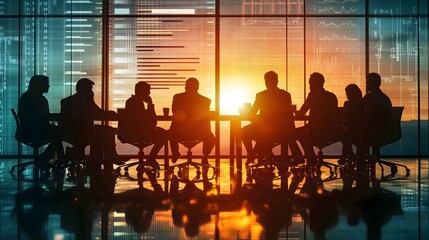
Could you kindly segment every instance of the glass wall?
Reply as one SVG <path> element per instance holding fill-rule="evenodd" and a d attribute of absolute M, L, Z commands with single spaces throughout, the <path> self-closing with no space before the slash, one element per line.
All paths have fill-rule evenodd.
<path fill-rule="evenodd" d="M 15 124 L 9 109 L 17 107 L 18 98 L 27 88 L 29 78 L 36 73 L 50 76 L 51 86 L 48 95 L 51 112 L 59 112 L 59 100 L 73 94 L 76 81 L 85 76 L 95 82 L 95 95 L 97 103 L 107 109 L 115 110 L 124 106 L 125 101 L 134 91 L 134 84 L 139 81 L 148 81 L 152 86 L 152 94 L 158 114 L 162 107 L 170 107 L 173 94 L 184 91 L 184 81 L 191 76 L 200 79 L 200 92 L 212 99 L 211 109 L 225 115 L 238 114 L 238 105 L 253 101 L 256 93 L 265 89 L 263 76 L 266 71 L 273 70 L 279 74 L 280 86 L 291 93 L 293 103 L 300 107 L 308 93 L 308 77 L 313 72 L 321 72 L 326 78 L 326 89 L 336 94 L 341 106 L 345 99 L 344 87 L 353 82 L 364 90 L 366 73 L 374 71 L 379 72 L 383 79 L 382 88 L 391 98 L 394 105 L 404 106 L 402 142 L 385 149 L 386 153 L 408 155 L 427 154 L 428 92 L 428 58 L 427 1 L 417 0 L 393 0 L 389 1 L 367 0 L 340 1 L 334 0 L 200 0 L 196 1 L 174 0 L 91 0 L 85 1 L 22 0 L 18 1 L 0 1 L 0 79 L 2 86 L 0 93 L 0 155 L 17 154 L 17 145 L 14 139 Z M 229 139 L 220 139 L 222 144 Z M 227 153 L 227 148 L 220 151 Z"/>

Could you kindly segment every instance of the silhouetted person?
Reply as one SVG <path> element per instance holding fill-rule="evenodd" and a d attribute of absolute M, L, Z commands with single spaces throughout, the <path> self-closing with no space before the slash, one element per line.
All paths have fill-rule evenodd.
<path fill-rule="evenodd" d="M 199 85 L 199 81 L 195 78 L 190 78 L 186 80 L 185 87 L 185 92 L 181 93 L 175 94 L 173 98 L 172 107 L 173 118 L 170 129 L 170 142 L 172 154 L 172 160 L 174 164 L 180 156 L 179 147 L 178 142 L 182 140 L 203 140 L 203 163 L 207 163 L 207 159 L 208 155 L 212 150 L 215 144 L 215 137 L 211 131 L 210 122 L 210 105 L 211 101 L 208 97 L 203 96 L 198 93 Z"/>
<path fill-rule="evenodd" d="M 363 130 L 360 145 L 358 148 L 358 155 L 359 159 L 357 162 L 357 173 L 358 171 L 357 185 L 361 187 L 368 187 L 369 181 L 367 174 L 366 163 L 369 159 L 369 146 L 378 146 L 381 144 L 381 140 L 383 128 L 386 124 L 391 116 L 392 104 L 390 98 L 380 90 L 381 80 L 380 74 L 374 73 L 369 73 L 366 78 L 366 90 L 367 92 L 363 99 Z"/>
<path fill-rule="evenodd" d="M 294 158 L 295 162 L 303 162 L 303 157 L 297 144 L 294 138 L 291 137 L 295 129 L 291 97 L 290 93 L 282 89 L 278 88 L 278 75 L 274 71 L 270 71 L 264 74 L 266 90 L 263 91 L 256 94 L 255 101 L 249 112 L 249 116 L 252 123 L 242 128 L 242 140 L 248 156 L 246 164 L 249 164 L 253 162 L 256 156 L 261 151 L 258 149 L 267 147 L 277 142 L 282 143 L 282 151 L 287 151 L 288 143 Z M 258 142 L 253 149 L 252 145 L 252 140 Z"/>
<path fill-rule="evenodd" d="M 171 211 L 174 226 L 183 227 L 188 238 L 193 238 L 198 236 L 199 232 L 200 226 L 210 222 L 211 219 L 210 214 L 210 209 L 207 205 L 207 201 L 205 192 L 196 187 L 194 183 L 190 181 L 185 186 L 182 191 L 173 198 L 173 207 Z"/>
<path fill-rule="evenodd" d="M 111 126 L 97 125 L 94 124 L 94 119 L 99 119 L 105 116 L 117 114 L 112 111 L 104 111 L 94 102 L 94 94 L 92 90 L 94 83 L 93 81 L 87 78 L 81 78 L 76 85 L 76 93 L 73 95 L 61 100 L 61 112 L 63 119 L 63 136 L 64 140 L 80 148 L 84 148 L 87 144 L 91 146 L 91 155 L 97 155 L 97 158 L 105 158 L 103 159 L 91 159 L 94 161 L 104 160 L 104 169 L 107 171 L 111 171 L 113 167 L 111 163 L 122 164 L 116 151 L 115 146 L 115 131 Z"/>
<path fill-rule="evenodd" d="M 156 157 L 161 148 L 164 146 L 167 140 L 167 131 L 161 127 L 157 127 L 157 122 L 156 115 L 150 92 L 151 86 L 147 82 L 141 81 L 135 85 L 135 95 L 132 95 L 126 102 L 125 108 L 130 115 L 129 116 L 133 121 L 137 123 L 132 127 L 136 127 L 135 132 L 137 135 L 137 140 L 140 142 L 150 142 L 154 144 L 148 157 L 147 162 L 149 165 L 156 166 L 160 165 L 156 162 Z M 145 102 L 148 105 L 145 108 Z"/>
<path fill-rule="evenodd" d="M 338 198 L 336 193 L 327 191 L 313 180 L 320 181 L 312 178 L 306 178 L 306 180 L 299 196 L 294 200 L 295 208 L 299 211 L 312 232 L 314 233 L 314 240 L 322 240 L 326 239 L 326 231 L 336 226 L 339 222 Z"/>
<path fill-rule="evenodd" d="M 392 104 L 390 99 L 387 95 L 382 92 L 380 88 L 381 82 L 381 78 L 379 74 L 375 73 L 369 73 L 366 78 L 366 88 L 367 92 L 363 100 L 364 113 L 363 134 L 363 141 L 370 143 L 375 143 L 379 141 L 380 134 L 383 126 L 388 120 L 391 116 Z"/>
<path fill-rule="evenodd" d="M 362 92 L 356 84 L 349 84 L 345 89 L 346 95 L 348 100 L 344 102 L 343 110 L 342 115 L 342 128 L 343 126 L 342 140 L 341 141 L 343 146 L 342 149 L 342 155 L 338 163 L 340 164 L 344 164 L 348 161 L 350 163 L 354 164 L 356 159 L 356 155 L 353 151 L 352 144 L 358 144 L 362 133 L 363 117 L 363 103 Z"/>
<path fill-rule="evenodd" d="M 49 144 L 45 151 L 41 153 L 38 160 L 40 164 L 40 170 L 46 177 L 47 171 L 48 161 L 53 158 L 56 152 L 60 161 L 64 160 L 64 155 L 62 142 L 59 129 L 56 125 L 50 124 L 48 118 L 50 113 L 48 100 L 46 98 L 43 94 L 49 92 L 49 79 L 47 76 L 39 75 L 35 75 L 31 77 L 27 91 L 21 95 L 18 106 L 18 114 L 21 121 L 22 129 L 22 134 L 21 138 L 26 141 L 43 142 L 48 140 Z"/>
<path fill-rule="evenodd" d="M 338 116 L 338 101 L 336 95 L 324 89 L 324 84 L 325 80 L 323 75 L 317 72 L 315 72 L 310 75 L 309 83 L 310 87 L 310 91 L 304 103 L 297 114 L 298 115 L 305 115 L 307 111 L 310 111 L 309 116 L 309 122 L 307 126 L 299 128 L 297 128 L 297 136 L 304 150 L 307 160 L 307 165 L 312 166 L 316 165 L 316 157 L 313 146 L 316 146 L 321 143 L 331 140 L 340 134 L 340 116 Z"/>

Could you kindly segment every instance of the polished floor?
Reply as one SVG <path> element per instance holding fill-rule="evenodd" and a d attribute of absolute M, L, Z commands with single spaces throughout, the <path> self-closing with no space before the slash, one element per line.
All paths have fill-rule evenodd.
<path fill-rule="evenodd" d="M 200 182 L 187 184 L 180 182 L 165 180 L 165 172 L 162 165 L 159 177 L 154 181 L 143 181 L 140 187 L 135 168 L 129 169 L 129 175 L 107 175 L 93 177 L 93 181 L 87 180 L 83 186 L 78 186 L 68 179 L 66 171 L 63 179 L 54 181 L 52 177 L 41 182 L 41 188 L 31 188 L 34 183 L 13 179 L 9 172 L 10 168 L 16 163 L 18 159 L 1 159 L 0 164 L 0 239 L 193 239 L 394 239 L 428 239 L 429 214 L 428 201 L 428 159 L 392 159 L 391 161 L 407 165 L 411 170 L 410 176 L 401 168 L 393 178 L 381 183 L 381 188 L 367 188 L 359 191 L 353 184 L 351 189 L 343 189 L 344 178 L 329 178 L 328 168 L 322 168 L 323 186 L 316 184 L 310 174 L 305 175 L 298 183 L 296 191 L 289 193 L 294 175 L 296 180 L 299 173 L 289 173 L 288 178 L 271 180 L 273 176 L 270 171 L 260 170 L 252 171 L 258 175 L 250 184 L 246 181 L 246 173 L 230 166 L 229 159 L 220 159 L 218 165 L 221 173 L 210 182 L 215 186 L 210 189 L 210 185 Z M 24 170 L 24 178 L 31 178 L 32 168 Z M 214 159 L 210 159 L 210 164 L 215 165 Z M 191 169 L 190 174 L 196 174 Z M 209 170 L 209 177 L 213 174 Z"/>

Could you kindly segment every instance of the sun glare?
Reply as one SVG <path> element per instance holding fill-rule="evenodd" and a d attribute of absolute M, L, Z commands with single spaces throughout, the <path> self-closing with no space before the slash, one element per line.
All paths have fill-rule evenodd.
<path fill-rule="evenodd" d="M 237 87 L 229 87 L 231 88 L 226 88 L 221 91 L 220 100 L 220 108 L 221 114 L 228 115 L 236 115 L 240 114 L 238 109 L 245 103 L 250 101 L 244 92 Z"/>

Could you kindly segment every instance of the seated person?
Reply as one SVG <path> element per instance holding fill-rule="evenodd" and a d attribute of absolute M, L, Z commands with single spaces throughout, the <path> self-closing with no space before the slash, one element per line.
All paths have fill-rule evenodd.
<path fill-rule="evenodd" d="M 391 117 L 392 105 L 390 98 L 380 89 L 381 82 L 381 78 L 379 74 L 375 73 L 371 73 L 367 75 L 366 82 L 366 88 L 367 92 L 363 99 L 363 103 L 364 113 L 363 132 L 362 139 L 364 143 L 369 144 L 379 143 L 381 135 L 382 126 L 387 123 L 388 119 Z"/>
<path fill-rule="evenodd" d="M 164 146 L 167 140 L 167 131 L 164 129 L 156 126 L 157 124 L 156 114 L 154 109 L 154 105 L 150 96 L 150 92 L 151 86 L 147 82 L 139 81 L 135 86 L 135 95 L 132 95 L 126 102 L 125 108 L 130 115 L 129 115 L 131 119 L 134 119 L 136 124 L 134 124 L 136 136 L 136 140 L 140 142 L 149 142 L 154 144 L 148 157 L 147 162 L 150 165 L 154 167 L 159 165 L 157 161 L 156 162 L 156 157 L 161 148 Z M 145 107 L 145 103 L 147 104 L 147 108 Z"/>
<path fill-rule="evenodd" d="M 296 135 L 304 150 L 307 160 L 307 165 L 315 167 L 317 159 L 313 147 L 326 142 L 338 139 L 340 140 L 341 129 L 340 118 L 338 115 L 338 101 L 336 96 L 332 93 L 325 90 L 323 86 L 325 81 L 324 76 L 317 72 L 311 74 L 309 79 L 310 91 L 307 98 L 301 108 L 297 113 L 297 115 L 305 115 L 307 111 L 310 111 L 309 116 L 309 122 L 307 126 L 297 128 L 297 132 Z"/>
<path fill-rule="evenodd" d="M 63 161 L 64 157 L 63 147 L 59 129 L 56 125 L 50 124 L 48 118 L 50 113 L 48 100 L 46 98 L 43 94 L 49 92 L 49 79 L 47 76 L 39 75 L 35 75 L 31 77 L 27 91 L 22 94 L 18 104 L 18 113 L 21 123 L 21 135 L 16 137 L 24 142 L 49 142 L 48 146 L 43 153 L 41 153 L 38 160 L 40 165 L 40 171 L 45 177 L 47 173 L 48 161 L 53 158 L 55 153 L 58 155 L 58 160 Z"/>
<path fill-rule="evenodd" d="M 210 105 L 211 101 L 208 97 L 203 96 L 198 93 L 199 87 L 199 81 L 195 78 L 190 78 L 186 80 L 185 87 L 185 92 L 175 94 L 173 98 L 172 107 L 173 118 L 170 129 L 170 142 L 172 154 L 173 155 L 172 162 L 175 163 L 180 156 L 178 142 L 182 140 L 203 140 L 203 156 L 202 163 L 208 163 L 207 158 L 214 147 L 215 143 L 215 137 L 211 131 L 210 122 Z"/>
<path fill-rule="evenodd" d="M 363 105 L 362 92 L 356 84 L 350 84 L 345 88 L 347 99 L 344 103 L 342 115 L 342 122 L 343 132 L 341 141 L 343 146 L 342 149 L 342 155 L 338 163 L 342 165 L 346 163 L 347 159 L 350 163 L 354 163 L 356 159 L 356 155 L 353 151 L 352 146 L 353 144 L 357 144 L 360 140 L 362 129 L 363 117 Z"/>
<path fill-rule="evenodd" d="M 76 93 L 73 95 L 61 100 L 61 113 L 63 120 L 63 139 L 76 147 L 83 148 L 87 145 L 91 145 L 91 154 L 92 156 L 96 155 L 101 158 L 104 156 L 104 159 L 94 159 L 94 160 L 103 161 L 104 169 L 110 172 L 113 168 L 112 163 L 119 164 L 123 164 L 116 151 L 115 136 L 115 129 L 109 126 L 99 125 L 94 125 L 94 119 L 101 118 L 105 116 L 117 114 L 112 111 L 104 111 L 94 102 L 94 93 L 92 90 L 94 83 L 93 81 L 87 78 L 81 78 L 76 85 Z"/>
<path fill-rule="evenodd" d="M 295 162 L 303 161 L 303 157 L 299 148 L 295 140 L 295 138 L 291 137 L 295 129 L 291 97 L 290 93 L 282 89 L 278 88 L 278 75 L 274 71 L 270 71 L 264 74 L 265 84 L 267 89 L 256 94 L 255 101 L 249 112 L 249 116 L 252 123 L 242 128 L 242 140 L 247 152 L 248 156 L 246 164 L 250 164 L 254 161 L 256 154 L 260 152 L 259 148 L 264 148 L 269 146 L 261 146 L 264 144 L 272 144 L 279 141 L 282 145 L 282 150 L 287 149 L 288 143 L 291 150 Z M 252 145 L 252 141 L 259 141 L 253 149 Z M 258 116 L 255 115 L 259 112 Z"/>

